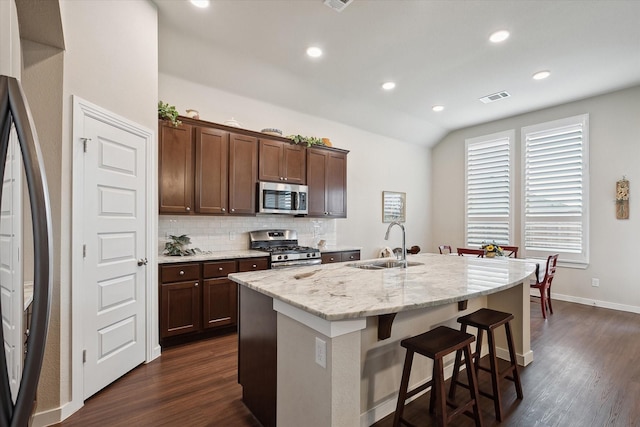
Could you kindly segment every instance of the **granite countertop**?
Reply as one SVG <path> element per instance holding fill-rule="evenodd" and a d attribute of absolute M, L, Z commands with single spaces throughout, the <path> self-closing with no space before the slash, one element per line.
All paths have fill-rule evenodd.
<path fill-rule="evenodd" d="M 368 270 L 351 267 L 348 262 L 284 269 L 229 274 L 232 280 L 244 286 L 308 312 L 329 321 L 359 318 L 447 304 L 498 292 L 517 285 L 533 274 L 536 267 L 535 263 L 522 262 L 503 258 L 490 259 L 470 257 L 447 256 L 427 253 L 407 256 L 410 262 L 418 262 L 423 264 L 401 269 L 397 268 L 377 270 Z M 382 260 L 377 259 L 356 262 L 362 264 Z"/>
<path fill-rule="evenodd" d="M 187 256 L 176 256 L 158 255 L 158 264 L 182 263 L 186 262 L 211 261 L 229 259 L 268 257 L 270 255 L 266 252 L 251 250 L 238 250 L 234 251 L 216 251 Z"/>

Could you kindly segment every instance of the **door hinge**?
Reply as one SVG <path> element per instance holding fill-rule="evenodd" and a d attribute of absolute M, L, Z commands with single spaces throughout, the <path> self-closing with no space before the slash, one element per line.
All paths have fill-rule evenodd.
<path fill-rule="evenodd" d="M 82 362 L 85 363 L 86 363 L 86 350 L 83 350 L 82 358 Z"/>
<path fill-rule="evenodd" d="M 87 150 L 87 142 L 92 140 L 90 139 L 92 138 L 80 138 L 83 142 L 83 150 L 86 154 Z"/>
<path fill-rule="evenodd" d="M 84 244 L 83 247 L 83 258 L 86 258 L 86 244 Z"/>

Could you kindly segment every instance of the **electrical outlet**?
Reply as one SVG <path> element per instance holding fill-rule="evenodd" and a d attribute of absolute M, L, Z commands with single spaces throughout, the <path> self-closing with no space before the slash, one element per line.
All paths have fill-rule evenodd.
<path fill-rule="evenodd" d="M 326 342 L 316 336 L 315 341 L 315 362 L 322 367 L 326 369 Z"/>
<path fill-rule="evenodd" d="M 592 287 L 599 287 L 599 279 L 597 278 L 592 278 L 591 283 Z"/>

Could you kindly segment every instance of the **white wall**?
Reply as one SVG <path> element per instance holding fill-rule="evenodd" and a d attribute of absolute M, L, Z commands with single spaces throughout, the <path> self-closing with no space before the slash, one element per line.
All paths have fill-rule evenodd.
<path fill-rule="evenodd" d="M 456 131 L 444 138 L 432 151 L 433 206 L 432 227 L 434 248 L 439 244 L 449 244 L 453 247 L 464 246 L 464 155 L 465 139 L 511 129 L 516 130 L 516 164 L 520 163 L 520 129 L 525 126 L 586 113 L 590 116 L 590 265 L 585 269 L 560 268 L 554 281 L 553 291 L 559 298 L 631 311 L 640 312 L 640 270 L 636 267 L 637 255 L 635 251 L 640 234 L 640 205 L 635 203 L 634 188 L 640 185 L 640 86 Z M 624 175 L 629 179 L 631 192 L 629 220 L 615 220 L 615 183 Z M 520 168 L 516 167 L 516 237 L 519 241 L 520 210 Z M 600 278 L 600 287 L 591 287 L 591 278 Z M 517 240 L 514 244 L 522 246 Z"/>
<path fill-rule="evenodd" d="M 20 43 L 17 16 L 16 8 L 14 0 L 4 1 L 0 1 L 0 75 L 5 75 L 20 78 Z"/>
<path fill-rule="evenodd" d="M 330 138 L 334 146 L 349 150 L 347 188 L 348 218 L 336 220 L 336 245 L 362 247 L 362 258 L 376 257 L 379 249 L 384 246 L 398 247 L 401 243 L 400 232 L 394 229 L 388 243 L 383 240 L 387 225 L 381 223 L 382 190 L 407 192 L 407 246 L 418 245 L 424 248 L 432 245 L 429 234 L 430 184 L 430 154 L 427 148 L 387 138 L 335 122 L 311 116 L 277 106 L 198 84 L 161 72 L 159 76 L 159 95 L 161 100 L 175 106 L 183 115 L 188 108 L 199 110 L 201 119 L 221 123 L 233 117 L 241 123 L 243 128 L 254 130 L 273 127 L 283 130 L 284 134 L 297 134 Z M 161 46 L 160 56 L 168 55 Z"/>
<path fill-rule="evenodd" d="M 72 126 L 72 94 L 81 97 L 151 129 L 157 129 L 157 118 L 155 108 L 157 101 L 157 10 L 151 1 L 123 1 L 115 3 L 96 0 L 77 1 L 60 0 L 60 9 L 65 45 L 62 87 L 62 136 L 41 143 L 50 145 L 51 150 L 43 150 L 50 188 L 56 192 L 51 194 L 57 220 L 53 227 L 59 231 L 59 241 L 54 242 L 59 261 L 59 277 L 54 278 L 54 305 L 51 311 L 58 316 L 59 323 L 48 336 L 47 351 L 54 349 L 55 356 L 47 360 L 38 392 L 38 403 L 34 425 L 43 425 L 68 416 L 77 405 L 81 405 L 82 387 L 74 388 L 78 394 L 72 396 L 71 381 L 77 383 L 81 376 L 71 370 L 81 368 L 81 363 L 72 367 L 71 268 L 71 186 L 72 150 L 71 130 Z M 153 156 L 157 149 L 155 142 L 148 153 Z M 54 80 L 40 84 L 57 84 Z M 72 362 L 78 362 L 79 353 Z M 149 173 L 155 177 L 155 170 Z"/>

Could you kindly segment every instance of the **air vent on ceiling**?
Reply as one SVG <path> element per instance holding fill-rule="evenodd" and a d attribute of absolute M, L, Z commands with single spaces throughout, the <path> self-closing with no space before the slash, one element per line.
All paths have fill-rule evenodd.
<path fill-rule="evenodd" d="M 328 6 L 338 12 L 340 12 L 346 8 L 353 0 L 324 0 L 324 4 Z"/>
<path fill-rule="evenodd" d="M 489 103 L 497 101 L 511 96 L 508 92 L 504 91 L 503 91 L 492 94 L 479 98 L 480 101 L 486 104 Z"/>

